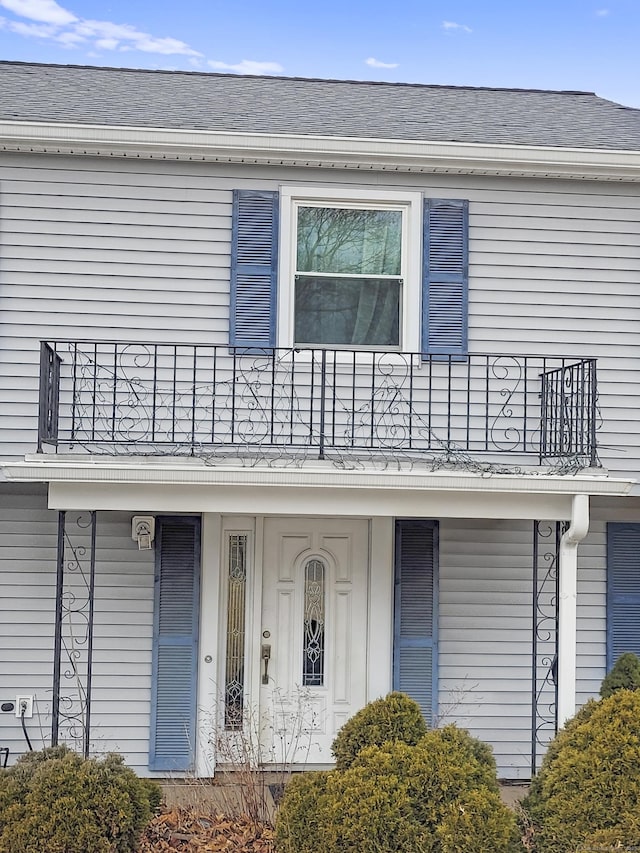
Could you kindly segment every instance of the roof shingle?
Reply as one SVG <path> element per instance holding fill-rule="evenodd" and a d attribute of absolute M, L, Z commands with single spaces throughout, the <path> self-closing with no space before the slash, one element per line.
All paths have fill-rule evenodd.
<path fill-rule="evenodd" d="M 640 110 L 619 105 L 588 92 L 480 88 L 234 75 L 0 62 L 0 120 L 58 123 L 72 123 L 197 130 L 386 139 L 630 150 L 640 150 Z"/>

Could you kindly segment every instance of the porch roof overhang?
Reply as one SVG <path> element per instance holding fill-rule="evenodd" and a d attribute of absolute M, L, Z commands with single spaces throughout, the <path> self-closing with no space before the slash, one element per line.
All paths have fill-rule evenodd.
<path fill-rule="evenodd" d="M 534 145 L 428 141 L 328 136 L 319 134 L 269 133 L 121 126 L 64 122 L 45 122 L 1 120 L 0 125 L 0 150 L 17 152 L 127 158 L 311 167 L 373 171 L 499 175 L 610 181 L 640 181 L 640 151 L 601 148 L 577 148 Z"/>
<path fill-rule="evenodd" d="M 160 513 L 213 512 L 228 514 L 270 514 L 359 516 L 452 517 L 526 519 L 570 519 L 573 496 L 580 494 L 615 497 L 628 495 L 635 481 L 608 477 L 600 470 L 571 475 L 555 475 L 536 470 L 514 473 L 493 473 L 456 470 L 377 470 L 373 467 L 347 470 L 336 468 L 332 462 L 306 464 L 295 467 L 262 467 L 246 465 L 212 465 L 198 459 L 74 459 L 36 455 L 1 467 L 6 479 L 18 482 L 48 482 L 50 509 L 85 509 L 139 511 Z"/>

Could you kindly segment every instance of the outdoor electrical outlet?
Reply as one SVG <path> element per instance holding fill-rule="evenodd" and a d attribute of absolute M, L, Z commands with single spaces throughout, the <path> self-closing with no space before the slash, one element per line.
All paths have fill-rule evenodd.
<path fill-rule="evenodd" d="M 15 714 L 17 718 L 21 718 L 24 711 L 24 718 L 31 718 L 33 715 L 33 695 L 16 695 Z"/>

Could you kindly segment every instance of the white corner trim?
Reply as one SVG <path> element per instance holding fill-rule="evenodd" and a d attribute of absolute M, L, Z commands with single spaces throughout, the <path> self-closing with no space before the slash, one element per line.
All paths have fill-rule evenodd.
<path fill-rule="evenodd" d="M 517 145 L 438 142 L 290 134 L 231 133 L 227 132 L 85 124 L 2 121 L 0 125 L 0 150 L 39 153 L 173 160 L 307 166 L 415 172 L 473 173 L 621 181 L 640 181 L 640 152 L 610 149 L 586 149 Z"/>

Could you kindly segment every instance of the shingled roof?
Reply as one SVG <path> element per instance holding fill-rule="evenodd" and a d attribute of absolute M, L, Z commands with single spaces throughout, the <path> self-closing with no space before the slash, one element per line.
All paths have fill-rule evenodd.
<path fill-rule="evenodd" d="M 72 123 L 176 129 L 386 139 L 629 150 L 640 151 L 640 111 L 601 98 L 590 92 L 482 88 L 270 77 L 0 62 L 0 120 L 57 123 Z"/>

